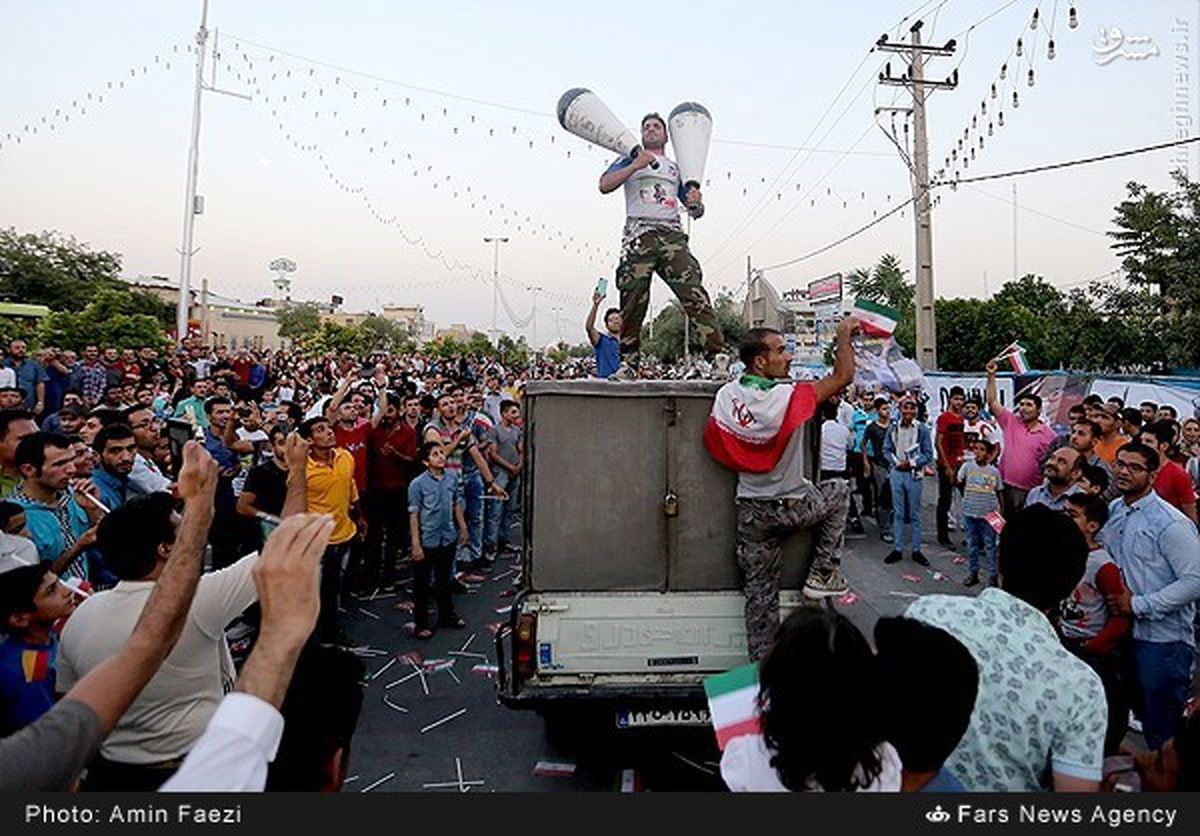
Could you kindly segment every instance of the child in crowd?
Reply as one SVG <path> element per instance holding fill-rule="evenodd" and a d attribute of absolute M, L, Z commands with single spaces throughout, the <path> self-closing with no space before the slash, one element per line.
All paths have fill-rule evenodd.
<path fill-rule="evenodd" d="M 52 708 L 55 702 L 56 666 L 58 642 L 56 624 L 70 615 L 75 609 L 74 593 L 44 564 L 25 565 L 7 557 L 0 565 L 0 631 L 8 635 L 0 644 L 0 738 L 6 737 L 30 724 Z"/>
<path fill-rule="evenodd" d="M 1097 464 L 1091 464 L 1084 462 L 1080 467 L 1080 478 L 1078 484 L 1082 492 L 1098 496 L 1102 498 L 1106 496 L 1110 483 L 1108 471 L 1104 468 Z"/>
<path fill-rule="evenodd" d="M 463 490 L 458 480 L 446 472 L 447 453 L 440 442 L 428 441 L 421 446 L 421 460 L 427 470 L 411 482 L 408 491 L 412 553 L 414 565 L 413 595 L 415 635 L 420 639 L 432 639 L 433 633 L 428 624 L 428 606 L 431 587 L 438 611 L 437 626 L 461 629 L 467 623 L 455 613 L 451 593 L 450 584 L 456 547 L 467 544 L 468 533 L 463 510 Z"/>
<path fill-rule="evenodd" d="M 1124 737 L 1129 706 L 1122 681 L 1121 642 L 1131 628 L 1131 617 L 1110 615 L 1106 605 L 1106 596 L 1122 596 L 1125 590 L 1120 570 L 1107 550 L 1097 542 L 1096 536 L 1108 520 L 1108 506 L 1100 497 L 1085 492 L 1068 496 L 1066 511 L 1085 537 L 1089 550 L 1085 573 L 1070 597 L 1061 604 L 1059 624 L 1064 646 L 1095 670 L 1104 687 L 1109 709 L 1109 717 L 1105 743 L 1105 756 L 1116 754 Z"/>
<path fill-rule="evenodd" d="M 999 470 L 991 463 L 994 444 L 981 436 L 971 444 L 974 459 L 965 461 L 960 467 L 957 476 L 958 483 L 964 487 L 963 511 L 967 529 L 967 540 L 969 552 L 969 574 L 963 585 L 970 587 L 978 584 L 981 557 L 985 557 L 991 586 L 997 586 L 996 531 L 987 517 L 999 512 L 1002 482 Z"/>

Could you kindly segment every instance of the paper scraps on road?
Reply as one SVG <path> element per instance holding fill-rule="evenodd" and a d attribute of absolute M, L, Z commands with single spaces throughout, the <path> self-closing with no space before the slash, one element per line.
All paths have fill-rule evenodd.
<path fill-rule="evenodd" d="M 399 679 L 385 685 L 384 689 L 388 690 L 401 684 L 421 674 L 415 671 Z"/>
<path fill-rule="evenodd" d="M 457 657 L 481 659 L 485 660 L 489 657 L 485 654 L 473 652 L 455 651 L 449 651 L 448 655 Z"/>
<path fill-rule="evenodd" d="M 539 760 L 534 767 L 533 772 L 534 776 L 561 778 L 566 778 L 573 777 L 576 771 L 576 763 L 567 761 Z"/>
<path fill-rule="evenodd" d="M 888 594 L 893 597 L 908 598 L 918 598 L 921 596 L 916 593 L 897 591 L 890 591 Z"/>
<path fill-rule="evenodd" d="M 920 582 L 921 578 L 917 576 L 909 574 L 902 574 L 901 577 L 905 580 L 914 583 Z"/>
<path fill-rule="evenodd" d="M 451 721 L 467 713 L 467 709 L 463 708 L 434 722 L 420 729 L 420 733 L 424 734 L 431 730 Z"/>
<path fill-rule="evenodd" d="M 471 644 L 476 637 L 476 633 L 472 633 L 459 649 L 460 652 L 465 652 Z"/>
<path fill-rule="evenodd" d="M 993 511 L 988 514 L 984 518 L 995 531 L 998 534 L 1002 532 L 1006 522 L 1003 516 L 998 511 Z"/>
<path fill-rule="evenodd" d="M 967 562 L 967 558 L 960 556 L 953 558 L 952 563 L 955 565 L 965 565 Z"/>
<path fill-rule="evenodd" d="M 393 605 L 394 610 L 411 613 L 414 609 L 414 603 L 411 601 L 400 601 Z"/>
<path fill-rule="evenodd" d="M 400 705 L 393 702 L 385 695 L 383 699 L 384 704 L 395 711 L 406 714 L 409 713 L 408 709 Z"/>
<path fill-rule="evenodd" d="M 499 670 L 498 665 L 486 664 L 477 664 L 471 668 L 471 672 L 484 675 L 490 678 L 498 676 Z"/>
<path fill-rule="evenodd" d="M 365 787 L 359 792 L 368 792 L 395 778 L 395 772 L 391 772 Z"/>
<path fill-rule="evenodd" d="M 511 613 L 511 606 L 504 607 L 496 608 L 495 613 L 505 615 Z"/>
<path fill-rule="evenodd" d="M 623 769 L 620 776 L 619 791 L 622 793 L 633 793 L 643 791 L 644 787 L 642 777 L 636 769 Z"/>
<path fill-rule="evenodd" d="M 507 631 L 510 627 L 504 622 L 487 623 L 486 628 L 494 635 L 502 631 Z"/>
<path fill-rule="evenodd" d="M 838 599 L 839 603 L 847 606 L 855 604 L 860 599 L 854 592 L 849 592 Z"/>
<path fill-rule="evenodd" d="M 393 657 L 382 667 L 369 677 L 369 681 L 373 681 L 375 680 L 394 665 L 398 660 Z"/>
<path fill-rule="evenodd" d="M 932 572 L 932 579 L 939 581 L 948 581 L 950 580 L 949 576 L 939 571 Z"/>
<path fill-rule="evenodd" d="M 361 607 L 358 607 L 357 609 L 359 613 L 372 619 L 373 620 L 380 620 L 381 617 L 377 614 Z"/>

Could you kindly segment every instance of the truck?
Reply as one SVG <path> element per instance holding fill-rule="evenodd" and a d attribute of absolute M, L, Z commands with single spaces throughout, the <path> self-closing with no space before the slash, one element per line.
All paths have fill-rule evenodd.
<path fill-rule="evenodd" d="M 603 726 L 614 732 L 665 726 L 706 726 L 709 722 L 702 679 L 748 663 L 743 596 L 735 557 L 737 475 L 713 461 L 701 441 L 718 383 L 699 381 L 578 381 L 530 381 L 525 396 L 525 464 L 521 489 L 523 538 L 520 582 L 507 623 L 496 632 L 499 701 L 510 708 L 537 710 L 551 726 Z M 784 541 L 781 611 L 799 606 L 812 550 L 808 533 L 801 530 Z M 804 425 L 805 469 L 811 478 L 816 461 L 811 426 Z"/>

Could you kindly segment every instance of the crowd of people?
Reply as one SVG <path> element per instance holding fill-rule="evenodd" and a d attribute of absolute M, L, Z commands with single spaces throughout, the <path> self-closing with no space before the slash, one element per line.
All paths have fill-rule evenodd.
<path fill-rule="evenodd" d="M 740 348 L 747 375 L 725 384 L 716 396 L 706 444 L 716 460 L 738 471 L 738 556 L 746 597 L 746 623 L 751 659 L 759 660 L 762 733 L 728 745 L 721 773 L 731 788 L 747 790 L 908 790 L 1030 791 L 1200 787 L 1200 712 L 1193 711 L 1200 556 L 1196 503 L 1200 462 L 1200 419 L 1180 419 L 1173 407 L 1090 395 L 1070 407 L 1067 427 L 1052 427 L 1037 394 L 1021 391 L 1010 408 L 999 398 L 995 362 L 989 363 L 983 398 L 954 387 L 934 421 L 920 392 L 855 391 L 851 341 L 856 326 L 850 317 L 839 324 L 833 373 L 815 382 L 792 382 L 784 336 L 770 329 L 751 329 Z M 967 567 L 963 587 L 987 586 L 980 594 L 921 595 L 895 624 L 880 620 L 875 652 L 849 620 L 802 607 L 780 625 L 779 588 L 784 538 L 798 530 L 809 529 L 814 549 L 803 592 L 808 599 L 839 598 L 849 591 L 841 557 L 847 530 L 869 537 L 863 521 L 873 516 L 878 538 L 891 546 L 882 563 L 909 561 L 930 572 L 921 526 L 923 484 L 937 478 L 938 495 L 933 514 L 940 553 Z M 810 417 L 820 421 L 818 479 L 805 478 L 799 430 Z M 1145 741 L 1133 763 L 1126 750 L 1133 730 Z M 921 658 L 939 660 L 924 678 L 918 674 Z M 932 654 L 939 641 L 962 651 Z M 909 666 L 898 670 L 893 654 L 904 654 Z"/>
<path fill-rule="evenodd" d="M 10 343 L 0 374 L 0 751 L 0 787 L 85 790 L 334 789 L 341 783 L 361 701 L 362 662 L 349 651 L 337 610 L 345 595 L 393 592 L 402 566 L 412 568 L 412 636 L 418 642 L 464 626 L 454 599 L 508 552 L 521 501 L 523 389 L 530 379 L 584 377 L 619 368 L 619 311 L 608 312 L 601 335 L 588 320 L 597 359 L 511 369 L 491 358 L 234 351 L 187 342 L 178 352 L 44 349 L 32 358 L 21 340 Z M 1200 455 L 1200 422 L 1163 407 L 1090 397 L 1071 408 L 1069 428 L 1051 428 L 1036 395 L 1019 393 L 1011 409 L 997 395 L 994 366 L 982 399 L 954 389 L 933 423 L 920 396 L 855 390 L 850 318 L 839 327 L 834 371 L 818 382 L 790 382 L 791 358 L 782 335 L 762 328 L 747 333 L 730 384 L 744 397 L 784 398 L 771 460 L 739 468 L 737 561 L 744 581 L 749 656 L 761 662 L 763 738 L 728 749 L 721 770 L 732 789 L 1017 790 L 1099 788 L 1105 765 L 1119 764 L 1132 721 L 1146 740 L 1136 768 L 1112 769 L 1109 784 L 1195 790 L 1200 763 L 1196 720 L 1185 720 L 1192 691 L 1200 554 L 1195 521 Z M 965 587 L 987 586 L 980 595 L 924 596 L 902 618 L 881 620 L 870 643 L 849 621 L 825 609 L 804 608 L 779 624 L 782 539 L 797 528 L 811 529 L 815 551 L 804 596 L 830 600 L 850 591 L 843 560 L 846 529 L 867 535 L 866 521 L 891 548 L 883 562 L 928 566 L 921 525 L 923 483 L 937 479 L 936 542 L 966 556 Z M 820 464 L 810 481 L 798 429 L 810 416 L 820 421 Z M 237 621 L 257 636 L 249 655 L 232 653 L 226 628 Z M 696 376 L 698 367 L 665 370 L 641 361 L 641 376 Z M 863 702 L 879 692 L 897 695 L 882 713 Z M 800 668 L 823 683 L 823 688 L 797 687 Z"/>

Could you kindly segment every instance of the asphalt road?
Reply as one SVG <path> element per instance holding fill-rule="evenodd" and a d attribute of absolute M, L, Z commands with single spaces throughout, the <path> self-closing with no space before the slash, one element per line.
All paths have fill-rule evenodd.
<path fill-rule="evenodd" d="M 428 642 L 412 637 L 410 611 L 395 608 L 409 599 L 402 586 L 396 597 L 347 600 L 342 622 L 353 643 L 387 655 L 364 656 L 368 678 L 363 709 L 351 753 L 347 792 L 361 791 L 386 778 L 371 791 L 458 791 L 459 766 L 467 791 L 616 791 L 623 787 L 654 791 L 722 789 L 715 765 L 719 756 L 709 728 L 668 734 L 658 731 L 631 738 L 594 720 L 578 741 L 547 737 L 542 719 L 534 713 L 511 710 L 497 703 L 494 679 L 472 667 L 497 664 L 491 626 L 501 621 L 511 603 L 517 560 L 504 558 L 486 579 L 455 598 L 458 612 L 469 624 L 464 630 L 441 630 Z M 957 553 L 926 543 L 923 549 L 934 565 L 925 570 L 908 560 L 888 567 L 881 560 L 891 547 L 881 541 L 872 520 L 866 520 L 866 534 L 848 538 L 843 567 L 854 595 L 833 603 L 869 636 L 878 617 L 901 614 L 916 595 L 937 592 L 969 594 L 961 584 L 967 570 L 954 562 Z M 454 660 L 452 668 L 425 672 L 426 694 L 417 675 L 388 687 L 416 670 L 409 661 L 395 657 L 415 652 L 426 666 L 430 660 Z M 925 495 L 926 532 L 933 532 L 932 505 L 936 488 Z M 535 775 L 538 762 L 565 764 L 565 769 Z M 444 723 L 423 733 L 420 729 L 450 716 Z M 480 654 L 458 657 L 450 652 Z"/>

